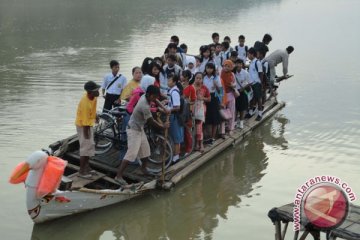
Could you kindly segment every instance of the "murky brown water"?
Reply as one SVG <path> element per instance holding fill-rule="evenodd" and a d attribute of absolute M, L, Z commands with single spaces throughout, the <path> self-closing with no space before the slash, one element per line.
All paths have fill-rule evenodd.
<path fill-rule="evenodd" d="M 266 215 L 269 209 L 292 201 L 297 187 L 312 176 L 324 174 L 336 175 L 349 184 L 360 197 L 359 173 L 360 135 L 360 78 L 358 57 L 360 53 L 360 33 L 358 29 L 360 2 L 356 0 L 339 1 L 331 0 L 277 0 L 249 1 L 241 0 L 206 1 L 176 0 L 130 1 L 106 1 L 0 0 L 0 146 L 2 158 L 0 162 L 0 220 L 1 239 L 210 239 L 273 239 L 273 227 Z M 290 59 L 290 71 L 295 77 L 281 84 L 279 99 L 286 102 L 287 106 L 250 136 L 245 142 L 222 154 L 179 185 L 171 192 L 159 193 L 126 203 L 63 219 L 44 225 L 34 226 L 26 213 L 24 187 L 7 184 L 7 179 L 14 166 L 33 151 L 76 132 L 73 125 L 77 103 L 82 93 L 82 84 L 89 79 L 101 83 L 102 76 L 108 71 L 109 59 L 120 59 L 122 72 L 129 78 L 131 67 L 141 64 L 143 57 L 160 55 L 172 34 L 176 34 L 189 46 L 190 52 L 197 52 L 199 46 L 211 41 L 210 34 L 215 31 L 219 32 L 221 36 L 230 35 L 234 45 L 239 34 L 245 34 L 249 45 L 260 39 L 265 32 L 270 32 L 274 39 L 270 46 L 270 51 L 292 44 L 296 48 Z"/>

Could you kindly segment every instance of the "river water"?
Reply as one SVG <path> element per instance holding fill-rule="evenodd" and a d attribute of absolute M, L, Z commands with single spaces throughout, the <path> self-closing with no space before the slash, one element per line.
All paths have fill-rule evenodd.
<path fill-rule="evenodd" d="M 360 32 L 357 25 L 360 21 L 360 0 L 337 1 L 333 0 L 224 0 L 220 1 L 164 0 L 141 1 L 51 0 L 0 0 L 0 149 L 1 153 L 0 194 L 1 239 L 238 239 L 273 239 L 274 228 L 266 213 L 273 207 L 292 202 L 298 187 L 311 177 L 324 174 L 337 176 L 350 185 L 360 197 L 359 175 L 360 133 L 360 78 L 358 58 L 360 53 Z M 287 106 L 261 126 L 242 143 L 221 154 L 170 192 L 161 192 L 133 201 L 45 224 L 34 226 L 26 212 L 24 187 L 7 184 L 8 176 L 16 164 L 24 159 L 33 151 L 75 133 L 74 122 L 76 107 L 81 96 L 83 83 L 91 79 L 100 83 L 104 74 L 108 72 L 108 60 L 117 59 L 121 62 L 121 72 L 130 79 L 131 67 L 141 64 L 143 57 L 161 55 L 171 35 L 176 34 L 189 46 L 189 52 L 196 53 L 200 45 L 211 42 L 211 33 L 217 31 L 222 37 L 230 35 L 234 47 L 238 35 L 243 33 L 249 46 L 269 31 L 274 38 L 269 46 L 271 51 L 292 45 L 296 48 L 290 59 L 290 73 L 296 76 L 281 84 L 278 99 L 287 102 Z"/>

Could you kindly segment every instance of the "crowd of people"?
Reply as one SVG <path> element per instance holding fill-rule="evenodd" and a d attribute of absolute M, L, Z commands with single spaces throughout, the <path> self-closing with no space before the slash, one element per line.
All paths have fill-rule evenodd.
<path fill-rule="evenodd" d="M 105 100 L 103 111 L 108 111 L 116 105 L 126 103 L 126 115 L 123 121 L 123 129 L 127 134 L 128 149 L 120 166 L 115 180 L 122 184 L 126 184 L 123 174 L 128 164 L 140 158 L 143 173 L 147 175 L 146 164 L 150 155 L 150 148 L 144 130 L 145 124 L 164 129 L 168 128 L 173 144 L 173 163 L 179 161 L 181 157 L 189 155 L 193 149 L 193 141 L 196 151 L 204 152 L 204 144 L 212 144 L 218 137 L 226 139 L 226 134 L 231 135 L 235 128 L 244 129 L 244 119 L 256 115 L 255 121 L 259 121 L 263 118 L 264 103 L 268 97 L 276 97 L 275 68 L 281 62 L 283 67 L 283 78 L 287 78 L 289 55 L 295 50 L 292 46 L 274 51 L 270 55 L 268 46 L 272 39 L 271 34 L 265 34 L 262 41 L 256 41 L 253 47 L 248 47 L 245 43 L 245 36 L 240 35 L 236 46 L 232 47 L 230 38 L 226 36 L 221 43 L 219 33 L 212 33 L 212 44 L 201 46 L 197 56 L 187 54 L 188 47 L 185 43 L 180 45 L 178 36 L 172 36 L 162 56 L 152 58 L 146 57 L 141 66 L 132 68 L 132 80 L 128 82 L 125 76 L 120 73 L 120 65 L 118 61 L 112 60 L 110 64 L 111 72 L 105 76 L 101 86 L 91 81 L 87 82 L 84 87 L 86 91 L 78 106 L 76 123 L 80 146 L 80 177 L 91 178 L 92 174 L 88 159 L 95 154 L 92 128 L 96 120 L 96 99 L 99 95 L 100 87 Z M 155 116 L 156 110 L 168 114 L 168 121 L 162 121 Z M 204 126 L 209 128 L 209 137 L 204 141 Z M 196 134 L 193 140 L 193 128 Z"/>

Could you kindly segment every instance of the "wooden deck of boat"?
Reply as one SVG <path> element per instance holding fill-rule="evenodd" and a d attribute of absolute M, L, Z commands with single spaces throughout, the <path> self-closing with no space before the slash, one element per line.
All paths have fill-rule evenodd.
<path fill-rule="evenodd" d="M 350 240 L 360 239 L 360 206 L 355 206 L 357 205 L 350 204 L 350 210 L 348 215 L 344 222 L 338 227 L 334 229 L 327 233 L 329 237 L 326 239 L 331 239 L 335 240 L 337 238 L 345 239 Z M 282 206 L 278 208 L 274 208 L 270 210 L 268 215 L 275 225 L 277 229 L 276 231 L 280 237 L 274 239 L 284 239 L 285 237 L 287 225 L 289 222 L 293 222 L 293 216 L 294 204 L 290 203 Z M 321 231 L 313 228 L 310 230 L 305 230 L 300 239 L 305 239 L 307 235 L 312 233 L 316 235 Z M 285 223 L 285 228 L 281 232 L 281 222 Z M 298 239 L 299 233 L 295 233 L 294 239 Z"/>
<path fill-rule="evenodd" d="M 257 127 L 259 126 L 271 116 L 286 105 L 282 102 L 278 102 L 274 99 L 266 101 L 262 121 L 256 121 L 255 116 L 245 121 L 244 130 L 236 129 L 231 136 L 227 136 L 226 139 L 218 139 L 211 145 L 205 145 L 205 149 L 203 153 L 195 152 L 166 169 L 165 178 L 165 183 L 161 186 L 165 189 L 170 189 L 172 187 L 198 168 L 229 147 L 240 142 Z M 94 167 L 109 175 L 114 175 L 118 169 L 106 164 L 106 161 L 113 161 L 119 158 L 119 149 L 114 148 L 105 154 L 95 156 L 94 158 L 90 160 L 90 164 Z M 124 177 L 137 182 L 141 181 L 148 182 L 155 178 L 142 175 L 137 165 L 129 165 L 125 172 Z M 64 155 L 64 159 L 71 159 L 79 162 L 79 153 L 77 147 L 71 149 Z M 71 141 L 73 142 L 78 141 L 73 137 Z"/>

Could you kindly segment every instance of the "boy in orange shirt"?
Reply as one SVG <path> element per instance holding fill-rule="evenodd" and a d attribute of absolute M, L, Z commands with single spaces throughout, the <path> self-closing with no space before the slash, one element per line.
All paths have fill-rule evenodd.
<path fill-rule="evenodd" d="M 75 123 L 79 140 L 80 149 L 79 152 L 80 158 L 80 162 L 79 177 L 86 178 L 92 178 L 89 162 L 90 157 L 95 156 L 95 148 L 93 127 L 96 121 L 96 116 L 97 98 L 99 95 L 99 91 L 100 85 L 99 85 L 92 81 L 88 81 L 84 86 L 86 92 L 81 99 L 78 105 L 76 119 Z"/>

